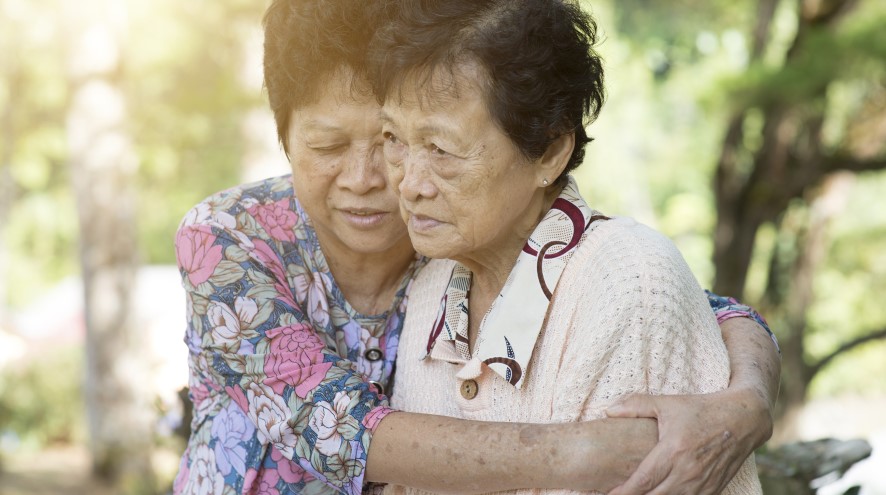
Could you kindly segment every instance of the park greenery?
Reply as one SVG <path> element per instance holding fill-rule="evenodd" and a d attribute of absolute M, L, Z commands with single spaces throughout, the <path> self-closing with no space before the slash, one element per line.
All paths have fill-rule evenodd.
<path fill-rule="evenodd" d="M 702 285 L 741 298 L 762 311 L 781 340 L 784 369 L 780 428 L 790 431 L 790 414 L 811 398 L 844 394 L 886 395 L 886 304 L 886 55 L 886 3 L 875 0 L 582 0 L 597 18 L 602 34 L 599 49 L 606 62 L 608 98 L 600 118 L 588 128 L 595 139 L 577 176 L 591 205 L 609 214 L 634 216 L 674 238 Z M 284 158 L 271 139 L 256 138 L 256 129 L 272 133 L 260 81 L 260 21 L 265 3 L 246 0 L 135 1 L 0 0 L 0 261 L 0 331 L 12 330 L 9 317 L 63 278 L 111 270 L 120 281 L 138 264 L 174 264 L 173 237 L 182 215 L 201 198 L 254 176 L 256 157 L 272 155 L 285 172 Z M 97 441 L 88 417 L 114 412 L 89 409 L 90 395 L 80 396 L 81 379 L 108 363 L 90 364 L 80 351 L 64 350 L 14 369 L 0 369 L 0 438 L 9 431 L 37 446 L 56 441 Z M 96 125 L 87 106 L 90 81 L 99 81 L 121 111 Z M 110 165 L 76 138 L 85 128 L 118 144 Z M 135 331 L 124 319 L 100 331 L 130 334 Z M 107 62 L 99 65 L 81 62 L 86 52 Z M 113 473 L 115 467 L 96 462 L 98 473 Z M 109 121 L 115 127 L 111 138 L 101 135 Z"/>

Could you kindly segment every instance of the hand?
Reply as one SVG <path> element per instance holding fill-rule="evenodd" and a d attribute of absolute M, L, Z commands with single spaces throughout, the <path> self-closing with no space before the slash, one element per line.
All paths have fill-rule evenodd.
<path fill-rule="evenodd" d="M 722 492 L 754 449 L 763 444 L 772 434 L 772 418 L 768 400 L 750 389 L 728 389 L 714 394 L 665 396 L 633 395 L 606 411 L 610 417 L 658 418 L 658 443 L 626 482 L 612 490 L 608 495 L 718 494 Z"/>

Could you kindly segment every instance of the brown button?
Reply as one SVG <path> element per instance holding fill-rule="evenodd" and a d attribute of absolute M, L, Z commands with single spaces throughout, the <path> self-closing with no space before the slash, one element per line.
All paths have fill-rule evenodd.
<path fill-rule="evenodd" d="M 365 351 L 364 356 L 368 360 L 372 362 L 379 361 L 384 356 L 381 350 L 377 348 L 370 348 Z"/>
<path fill-rule="evenodd" d="M 377 389 L 377 393 L 381 395 L 384 395 L 385 391 L 383 385 L 380 383 L 376 381 L 369 381 L 368 383 L 373 386 Z"/>
<path fill-rule="evenodd" d="M 478 392 L 478 385 L 476 381 L 472 379 L 464 381 L 461 385 L 460 390 L 461 394 L 465 399 L 470 400 L 476 397 Z"/>

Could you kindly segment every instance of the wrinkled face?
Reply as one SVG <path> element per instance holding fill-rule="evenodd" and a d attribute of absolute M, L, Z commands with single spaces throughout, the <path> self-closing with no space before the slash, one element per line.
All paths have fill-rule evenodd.
<path fill-rule="evenodd" d="M 326 255 L 374 254 L 406 249 L 409 243 L 405 226 L 399 216 L 397 194 L 387 179 L 382 154 L 380 107 L 371 96 L 361 96 L 352 91 L 350 70 L 341 70 L 324 86 L 315 102 L 293 111 L 289 130 L 289 147 L 295 192 L 311 220 Z"/>
<path fill-rule="evenodd" d="M 438 74 L 427 84 L 422 80 L 407 77 L 400 91 L 386 101 L 383 111 L 384 152 L 391 182 L 399 188 L 400 208 L 415 249 L 426 256 L 461 260 L 476 260 L 500 250 L 519 250 L 537 222 L 540 199 L 543 195 L 541 170 L 526 159 L 492 118 L 483 102 L 482 75 L 473 65 L 457 67 L 452 76 L 447 73 Z"/>

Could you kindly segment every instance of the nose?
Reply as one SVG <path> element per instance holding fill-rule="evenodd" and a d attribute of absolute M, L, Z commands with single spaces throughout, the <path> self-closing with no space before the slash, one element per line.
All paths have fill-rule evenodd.
<path fill-rule="evenodd" d="M 336 180 L 341 188 L 349 190 L 356 194 L 365 194 L 377 189 L 384 189 L 387 183 L 380 146 L 375 142 L 369 143 L 353 144 L 349 152 L 344 158 L 344 165 Z"/>
<path fill-rule="evenodd" d="M 403 199 L 412 202 L 422 199 L 430 199 L 436 196 L 437 189 L 432 180 L 432 173 L 429 162 L 429 158 L 427 150 L 413 150 L 403 159 L 402 174 L 402 179 L 399 184 L 399 191 Z"/>

